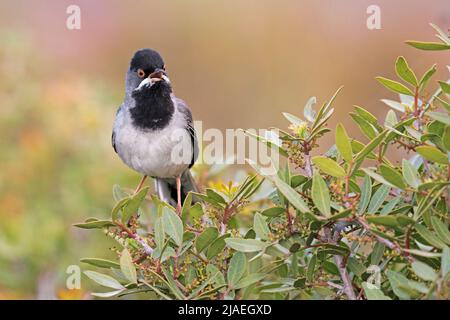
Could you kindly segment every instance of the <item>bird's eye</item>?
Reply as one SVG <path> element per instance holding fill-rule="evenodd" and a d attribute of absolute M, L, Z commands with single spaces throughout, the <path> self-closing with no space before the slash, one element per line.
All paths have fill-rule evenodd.
<path fill-rule="evenodd" d="M 142 69 L 138 69 L 137 74 L 139 78 L 143 78 L 145 75 L 145 73 Z"/>
<path fill-rule="evenodd" d="M 163 68 L 161 69 L 166 70 L 166 65 L 163 65 Z"/>

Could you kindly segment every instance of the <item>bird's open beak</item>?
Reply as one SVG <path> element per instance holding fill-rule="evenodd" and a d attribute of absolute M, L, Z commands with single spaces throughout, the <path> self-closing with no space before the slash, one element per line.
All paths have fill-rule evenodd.
<path fill-rule="evenodd" d="M 154 72 L 149 75 L 150 80 L 153 82 L 155 82 L 163 80 L 167 82 L 170 82 L 165 71 L 166 70 L 160 69 L 156 69 Z"/>

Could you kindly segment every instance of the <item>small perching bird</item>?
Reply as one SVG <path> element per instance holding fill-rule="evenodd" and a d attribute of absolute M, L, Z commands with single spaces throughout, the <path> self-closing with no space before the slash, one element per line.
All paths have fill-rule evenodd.
<path fill-rule="evenodd" d="M 198 153 L 197 137 L 194 129 L 191 111 L 185 102 L 174 95 L 171 84 L 166 72 L 164 61 L 158 52 L 150 49 L 141 49 L 136 52 L 131 60 L 126 76 L 126 89 L 124 101 L 118 109 L 112 132 L 112 144 L 115 151 L 126 165 L 144 175 L 135 192 L 141 189 L 147 176 L 154 177 L 157 194 L 160 199 L 169 203 L 177 208 L 177 213 L 181 215 L 181 204 L 189 191 L 197 191 L 197 187 L 189 170 L 196 160 Z"/>

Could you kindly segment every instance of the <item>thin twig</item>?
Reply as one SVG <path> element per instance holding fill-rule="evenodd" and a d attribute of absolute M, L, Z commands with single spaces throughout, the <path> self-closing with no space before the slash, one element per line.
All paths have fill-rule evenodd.
<path fill-rule="evenodd" d="M 404 256 L 411 262 L 416 260 L 412 257 L 406 252 L 397 244 L 372 232 L 369 225 L 365 219 L 366 218 L 360 217 L 356 217 L 357 221 L 362 225 L 365 230 L 375 237 L 377 241 L 383 244 L 389 248 Z"/>

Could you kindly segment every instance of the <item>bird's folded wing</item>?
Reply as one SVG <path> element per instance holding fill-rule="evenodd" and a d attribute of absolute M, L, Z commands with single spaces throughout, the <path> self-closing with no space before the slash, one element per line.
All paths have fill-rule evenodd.
<path fill-rule="evenodd" d="M 191 111 L 189 107 L 182 99 L 176 98 L 175 99 L 178 111 L 184 115 L 186 119 L 186 129 L 189 133 L 191 137 L 191 141 L 193 146 L 193 154 L 191 162 L 189 166 L 190 169 L 194 164 L 197 159 L 199 150 L 197 137 L 193 123 L 193 120 Z"/>

